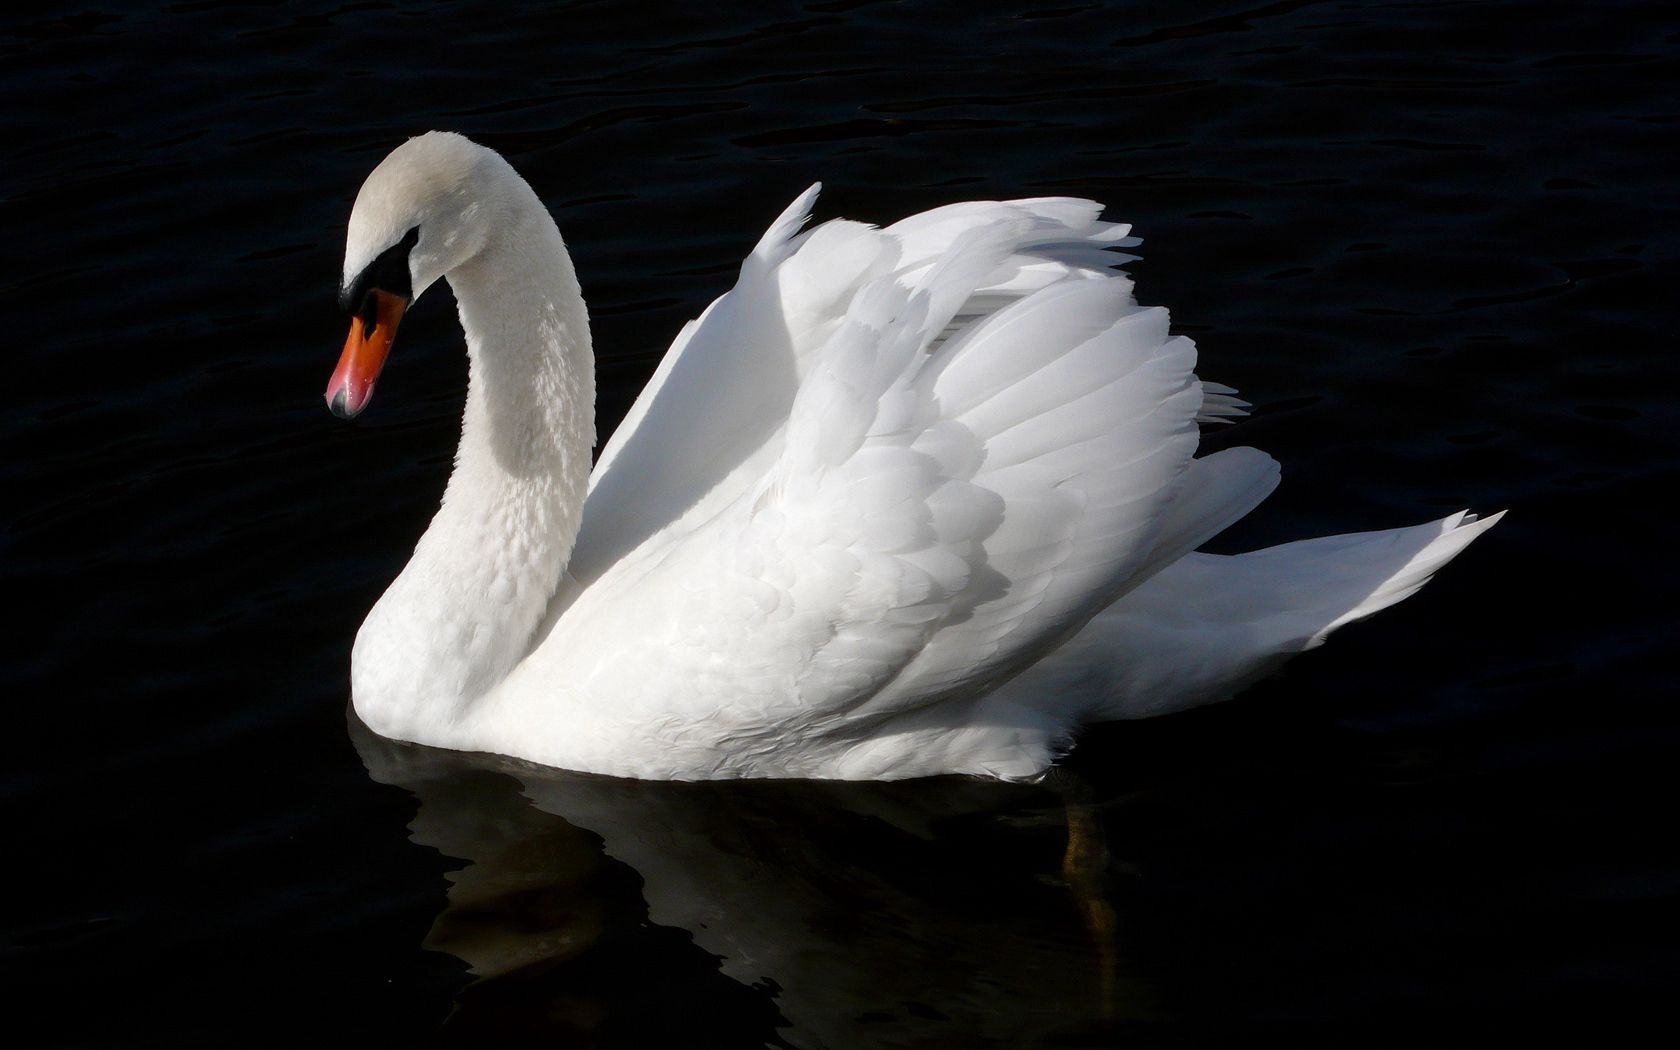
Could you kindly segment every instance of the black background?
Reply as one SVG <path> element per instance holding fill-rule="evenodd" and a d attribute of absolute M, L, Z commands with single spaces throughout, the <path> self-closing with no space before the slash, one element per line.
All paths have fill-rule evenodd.
<path fill-rule="evenodd" d="M 42 1045 L 287 1045 L 323 1033 L 372 1045 L 501 1037 L 573 1045 L 1249 1045 L 1262 1032 L 1339 1046 L 1439 1046 L 1570 1037 L 1626 1046 L 1677 979 L 1673 754 L 1680 727 L 1666 665 L 1675 623 L 1666 495 L 1675 488 L 1676 60 L 1680 21 L 1660 5 L 1497 3 L 857 3 L 712 6 L 218 3 L 47 8 L 0 22 L 6 160 L 0 168 L 0 316 L 7 318 L 2 545 L 10 621 L 5 671 L 6 995 Z M 591 304 L 608 434 L 679 326 L 722 290 L 768 221 L 811 180 L 828 186 L 817 214 L 882 221 L 958 199 L 1060 194 L 1096 197 L 1144 238 L 1137 290 L 1200 344 L 1203 375 L 1241 388 L 1256 416 L 1206 444 L 1257 444 L 1283 462 L 1283 488 L 1214 550 L 1419 522 L 1465 506 L 1512 514 L 1424 591 L 1228 706 L 1091 733 L 1051 788 L 936 782 L 863 792 L 812 785 L 613 788 L 452 756 L 389 752 L 345 732 L 347 657 L 356 626 L 423 530 L 449 470 L 466 368 L 442 287 L 416 306 L 371 411 L 345 426 L 319 400 L 343 333 L 333 301 L 348 207 L 365 173 L 404 137 L 433 127 L 462 131 L 505 153 L 557 214 Z M 784 942 L 811 946 L 809 966 L 753 974 L 705 931 L 660 923 L 652 875 L 521 795 L 620 791 L 624 826 L 667 804 L 697 821 L 794 907 Z M 431 926 L 465 863 L 505 877 L 473 919 L 519 965 L 477 984 Z M 1110 856 L 1083 884 L 1058 872 L 1067 798 L 1101 826 Z M 885 800 L 944 812 L 915 835 L 880 814 Z M 1102 967 L 1122 972 L 1122 995 L 1090 990 Z M 573 930 L 563 948 L 529 932 Z"/>

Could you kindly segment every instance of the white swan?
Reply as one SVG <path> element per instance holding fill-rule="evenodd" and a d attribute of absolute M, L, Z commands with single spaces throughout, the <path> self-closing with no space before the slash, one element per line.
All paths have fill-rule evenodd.
<path fill-rule="evenodd" d="M 737 284 L 684 329 L 592 470 L 594 373 L 586 309 L 559 231 L 533 191 L 499 155 L 457 135 L 432 132 L 397 147 L 366 180 L 350 217 L 341 299 L 357 314 L 326 400 L 342 416 L 363 410 L 406 304 L 443 276 L 457 297 L 471 364 L 462 438 L 442 505 L 406 567 L 362 624 L 351 658 L 354 709 L 379 734 L 445 748 L 494 752 L 557 767 L 640 778 L 807 777 L 862 779 L 964 773 L 1019 778 L 1043 773 L 1084 722 L 1158 714 L 1222 698 L 1335 629 L 1405 598 L 1497 519 L 1461 513 L 1415 528 L 1311 540 L 1229 558 L 1190 552 L 1264 499 L 1278 481 L 1275 461 L 1247 447 L 1195 459 L 1198 422 L 1241 414 L 1232 390 L 1198 381 L 1192 341 L 1169 335 L 1165 309 L 1138 307 L 1109 247 L 1134 243 L 1090 201 L 1058 198 L 949 205 L 882 229 L 839 220 L 802 233 L 817 186 L 778 217 L 743 265 Z"/>

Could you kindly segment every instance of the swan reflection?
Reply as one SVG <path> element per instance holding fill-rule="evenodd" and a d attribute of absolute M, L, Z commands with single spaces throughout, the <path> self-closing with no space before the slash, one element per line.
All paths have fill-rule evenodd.
<path fill-rule="evenodd" d="M 372 779 L 409 790 L 420 803 L 410 828 L 414 842 L 466 862 L 450 876 L 446 902 L 423 946 L 463 959 L 473 976 L 459 994 L 445 1033 L 464 1039 L 543 1035 L 622 1045 L 750 1046 L 845 1047 L 909 1045 L 954 1038 L 1021 1046 L 1065 1042 L 1152 1014 L 1148 997 L 1117 956 L 1115 912 L 1104 897 L 1106 858 L 1096 812 L 1073 785 L 1025 786 L 956 778 L 895 783 L 761 781 L 680 783 L 619 780 L 549 770 L 507 759 L 394 744 L 369 731 L 351 714 L 351 735 Z"/>

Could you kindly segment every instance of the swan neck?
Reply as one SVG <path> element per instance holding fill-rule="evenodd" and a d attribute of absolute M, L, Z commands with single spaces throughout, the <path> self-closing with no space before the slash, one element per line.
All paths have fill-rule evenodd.
<path fill-rule="evenodd" d="M 593 443 L 594 378 L 587 315 L 575 274 L 559 236 L 545 212 L 542 216 L 553 238 L 527 237 L 537 244 L 491 242 L 478 255 L 446 276 L 458 302 L 469 355 L 468 393 L 457 467 L 450 484 L 492 480 L 533 496 L 586 488 Z M 581 515 L 581 500 L 571 506 L 573 519 Z M 574 535 L 566 535 L 568 551 Z"/>
<path fill-rule="evenodd" d="M 406 568 L 378 604 L 359 635 L 352 664 L 357 711 L 370 726 L 390 737 L 426 739 L 428 722 L 459 722 L 518 665 L 559 584 L 579 529 L 594 443 L 594 372 L 587 316 L 578 282 L 558 230 L 532 191 L 521 181 L 497 188 L 501 218 L 474 256 L 445 275 L 456 297 L 469 355 L 468 390 L 455 466 L 440 508 Z"/>

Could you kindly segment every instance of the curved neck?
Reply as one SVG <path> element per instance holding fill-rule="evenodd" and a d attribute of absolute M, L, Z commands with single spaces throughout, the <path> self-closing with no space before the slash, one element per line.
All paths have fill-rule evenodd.
<path fill-rule="evenodd" d="M 573 268 L 554 222 L 522 181 L 506 193 L 509 206 L 477 255 L 446 275 L 457 299 L 470 360 L 462 436 L 443 502 L 408 565 L 375 607 L 357 638 L 352 671 L 355 704 L 364 721 L 386 735 L 417 740 L 434 720 L 456 721 L 521 660 L 565 569 L 580 523 L 594 444 L 594 373 L 587 314 Z"/>

